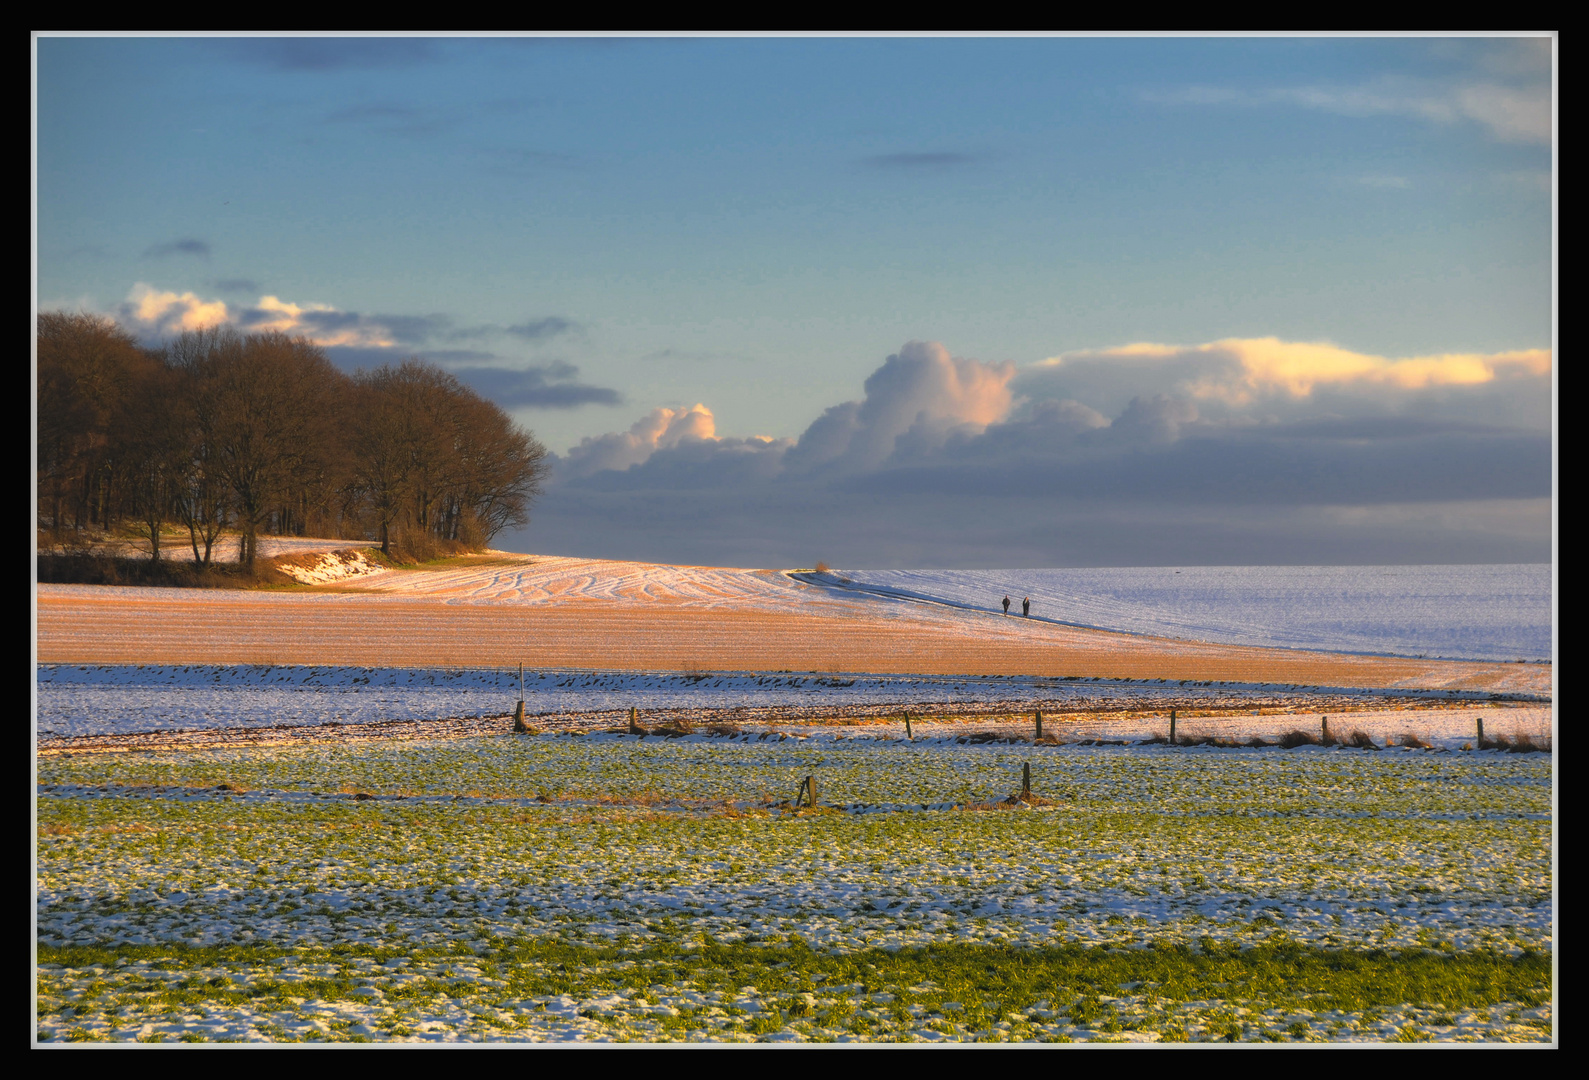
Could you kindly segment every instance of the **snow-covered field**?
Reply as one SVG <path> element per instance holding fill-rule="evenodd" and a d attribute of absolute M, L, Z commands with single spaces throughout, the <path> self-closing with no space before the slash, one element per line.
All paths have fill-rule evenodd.
<path fill-rule="evenodd" d="M 768 608 L 813 606 L 860 610 L 880 607 L 864 597 L 837 596 L 826 590 L 811 588 L 780 570 L 701 567 L 491 552 L 483 556 L 456 560 L 451 564 L 394 570 L 367 584 L 369 591 L 415 598 L 437 598 L 452 603 L 500 604 L 641 603 L 713 610 L 763 610 Z"/>
<path fill-rule="evenodd" d="M 1001 612 L 1000 599 L 1010 596 L 1012 616 L 1019 616 L 1023 598 L 1033 602 L 1030 620 L 1200 642 L 1404 656 L 1508 661 L 1550 659 L 1552 570 L 1548 564 L 1319 567 L 1199 567 L 978 570 L 834 570 L 827 573 L 671 565 L 493 552 L 415 568 L 385 569 L 354 553 L 355 541 L 262 536 L 259 549 L 264 556 L 298 556 L 303 565 L 286 569 L 305 583 L 352 585 L 373 595 L 471 605 L 532 605 L 631 604 L 714 611 L 850 613 L 868 618 L 920 618 L 928 607 L 937 621 L 986 634 L 985 616 Z"/>
<path fill-rule="evenodd" d="M 1251 989 L 1238 980 L 1183 987 L 1095 982 L 1113 951 L 1087 955 L 1086 986 L 1049 982 L 994 991 L 973 951 L 970 974 L 892 980 L 879 966 L 912 947 L 1033 949 L 1025 963 L 1055 963 L 1054 946 L 1123 949 L 1149 963 L 1165 949 L 1342 949 L 1319 957 L 1448 955 L 1494 965 L 1552 948 L 1551 758 L 1535 754 L 1060 747 L 1035 756 L 1030 748 L 854 739 L 745 742 L 541 736 L 173 754 L 76 755 L 39 761 L 39 943 L 77 948 L 39 969 L 39 1032 L 53 1038 L 530 1040 L 553 1039 L 1059 1039 L 1540 1040 L 1550 1036 L 1549 988 L 1440 1005 L 1377 980 L 1382 1000 L 1343 1004 L 1335 990 Z M 1023 763 L 1052 809 L 972 810 L 1017 790 Z M 817 775 L 822 801 L 851 812 L 779 810 L 803 774 Z"/>
<path fill-rule="evenodd" d="M 935 709 L 1048 710 L 1053 733 L 1086 719 L 1090 738 L 1145 738 L 1162 732 L 1169 708 L 1235 715 L 1183 723 L 1181 733 L 1276 737 L 1290 726 L 1317 727 L 1321 711 L 1348 709 L 1355 715 L 1387 699 L 1382 693 L 1253 685 L 988 677 L 887 676 L 802 673 L 664 673 L 532 671 L 523 676 L 527 715 L 568 728 L 611 726 L 630 707 L 647 714 L 688 712 L 704 723 L 725 712 L 740 721 L 787 725 L 834 715 L 910 709 L 930 713 Z M 502 716 L 512 711 L 520 690 L 518 673 L 483 669 L 374 669 L 290 666 L 40 665 L 37 671 L 37 736 L 42 740 L 148 732 L 238 729 Z M 1415 722 L 1430 738 L 1461 739 L 1472 736 L 1474 711 L 1467 707 L 1446 721 L 1423 709 Z M 1549 733 L 1548 709 L 1496 709 L 1496 716 L 1538 738 Z M 1482 704 L 1488 695 L 1399 694 L 1401 702 Z M 1366 717 L 1357 723 L 1381 739 L 1402 734 Z M 1099 711 L 1131 711 L 1131 716 L 1086 717 Z M 1382 723 L 1406 725 L 1392 709 Z M 1240 714 L 1260 708 L 1268 714 L 1254 719 Z"/>
<path fill-rule="evenodd" d="M 808 580 L 846 591 L 950 605 L 980 612 L 1002 612 L 1001 599 L 1010 596 L 1012 615 L 1019 616 L 1023 599 L 1032 601 L 1031 617 L 1090 627 L 1200 641 L 1349 652 L 1489 660 L 1550 659 L 1552 568 L 1547 564 L 1516 565 L 1340 567 L 1220 567 L 1010 570 L 859 570 L 807 576 Z"/>
<path fill-rule="evenodd" d="M 77 632 L 161 637 L 175 656 L 194 641 L 259 634 L 261 651 L 304 640 L 315 653 L 411 624 L 415 659 L 318 664 L 41 663 L 35 677 L 39 1039 L 481 1041 L 482 1040 L 1547 1041 L 1552 1031 L 1552 755 L 1470 750 L 1482 718 L 1488 735 L 1546 739 L 1552 730 L 1549 667 L 1415 662 L 1240 649 L 1243 644 L 1517 657 L 1495 643 L 1538 639 L 1538 569 L 1465 584 L 1452 568 L 1412 568 L 1407 581 L 1248 574 L 1244 584 L 1153 582 L 1148 571 L 1101 571 L 1085 588 L 1059 578 L 781 573 L 497 555 L 333 581 L 341 591 L 40 590 L 41 647 Z M 1243 656 L 1236 679 L 1274 680 L 1276 671 L 1387 674 L 1331 685 L 1062 674 L 1117 655 L 1151 672 Z M 1430 749 L 1170 747 L 1146 743 L 1180 710 L 1179 737 L 1270 740 L 1294 728 Z M 565 659 L 525 673 L 531 725 L 547 734 L 510 735 L 520 679 L 502 663 L 550 637 L 615 669 L 575 668 Z M 632 706 L 645 724 L 729 724 L 718 735 L 618 735 Z M 752 647 L 783 633 L 779 655 L 822 656 L 824 671 L 743 670 L 778 666 Z M 1034 620 L 1005 619 L 988 608 L 1019 581 Z M 702 671 L 689 662 L 726 640 L 720 655 L 763 662 Z M 1209 647 L 1037 621 L 1238 643 Z M 1022 766 L 1046 804 L 1013 809 Z M 823 806 L 794 810 L 799 780 L 814 776 Z M 1048 743 L 1037 745 L 1031 711 L 1043 709 Z"/>

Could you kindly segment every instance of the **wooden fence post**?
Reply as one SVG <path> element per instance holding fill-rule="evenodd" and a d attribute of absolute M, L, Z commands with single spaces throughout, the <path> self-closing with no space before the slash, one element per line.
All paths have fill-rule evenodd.
<path fill-rule="evenodd" d="M 814 808 L 817 804 L 817 788 L 814 776 L 808 775 L 802 780 L 795 804 L 797 808 L 802 805 Z"/>
<path fill-rule="evenodd" d="M 628 732 L 630 734 L 639 734 L 639 727 L 637 721 L 637 712 L 636 708 L 632 706 L 630 710 Z"/>
<path fill-rule="evenodd" d="M 905 726 L 906 726 L 907 739 L 913 741 L 913 737 L 911 723 L 911 718 L 908 710 L 904 715 Z"/>
<path fill-rule="evenodd" d="M 527 732 L 528 728 L 525 722 L 525 702 L 521 699 L 517 704 L 514 716 L 514 733 L 522 733 Z"/>
<path fill-rule="evenodd" d="M 1484 734 L 1483 719 L 1481 714 L 1477 719 L 1477 727 L 1478 745 L 1479 749 L 1484 749 L 1485 738 Z"/>
<path fill-rule="evenodd" d="M 1023 765 L 1022 794 L 1023 798 L 1029 797 L 1031 793 L 1031 786 L 1030 763 L 1026 761 Z"/>
<path fill-rule="evenodd" d="M 1042 723 L 1042 714 L 1040 710 L 1035 712 L 1035 738 L 1039 741 L 1043 738 Z"/>
<path fill-rule="evenodd" d="M 1170 716 L 1170 722 L 1169 741 L 1171 745 L 1176 745 L 1176 731 L 1177 711 L 1172 709 Z"/>
<path fill-rule="evenodd" d="M 1322 744 L 1327 746 L 1333 744 L 1328 725 L 1328 716 L 1324 715 L 1321 722 L 1322 734 Z"/>

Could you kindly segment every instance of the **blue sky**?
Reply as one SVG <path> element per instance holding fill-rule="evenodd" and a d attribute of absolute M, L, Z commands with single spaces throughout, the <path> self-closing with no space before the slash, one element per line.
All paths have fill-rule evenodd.
<path fill-rule="evenodd" d="M 37 38 L 38 305 L 109 313 L 148 339 L 216 320 L 311 334 L 348 368 L 421 354 L 498 400 L 563 459 L 521 549 L 705 561 L 784 561 L 825 540 L 802 531 L 828 506 L 828 561 L 1048 566 L 1106 562 L 1393 562 L 1548 559 L 1552 255 L 1551 39 L 263 39 Z M 1012 455 L 985 466 L 1001 476 L 1098 475 L 1099 453 L 1124 470 L 1113 495 L 1054 489 L 1035 510 L 1053 539 L 1021 541 L 999 527 L 964 536 L 944 493 L 997 443 Z M 1282 501 L 1186 487 L 1188 509 L 1163 509 L 1166 484 L 1217 443 L 1224 459 L 1292 461 L 1248 488 L 1291 493 Z M 1380 454 L 1354 472 L 1295 433 L 1304 424 L 1346 424 Z M 812 472 L 819 419 L 849 402 L 865 439 Z M 1142 444 L 1121 442 L 1129 422 L 1154 411 L 1181 418 Z M 1178 526 L 1179 543 L 1123 543 L 1134 521 Z M 1371 479 L 1413 461 L 1421 482 L 1389 493 Z M 896 501 L 901 531 L 862 520 L 879 499 Z M 1082 427 L 1045 428 L 1065 402 L 1092 410 Z M 650 540 L 615 539 L 600 526 L 615 514 Z M 1192 523 L 1216 504 L 1247 531 Z M 1108 428 L 1086 448 L 1059 462 L 1057 444 Z M 1463 485 L 1498 459 L 1514 472 Z M 889 478 L 905 468 L 918 477 L 914 496 Z M 1509 445 L 1458 443 L 1478 428 Z"/>

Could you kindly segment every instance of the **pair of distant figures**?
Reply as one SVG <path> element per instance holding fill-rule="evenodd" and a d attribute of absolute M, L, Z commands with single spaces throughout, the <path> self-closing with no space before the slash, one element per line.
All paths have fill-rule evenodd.
<path fill-rule="evenodd" d="M 1022 610 L 1022 615 L 1029 617 L 1031 602 L 1029 596 L 1023 599 L 1021 606 Z M 1005 615 L 1008 615 L 1011 604 L 1010 596 L 1006 595 L 1003 599 L 1002 604 Z"/>

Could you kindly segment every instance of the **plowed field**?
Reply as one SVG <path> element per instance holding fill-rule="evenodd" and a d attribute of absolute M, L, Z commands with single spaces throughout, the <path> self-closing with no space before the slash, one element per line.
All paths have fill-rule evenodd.
<path fill-rule="evenodd" d="M 1084 629 L 905 601 L 865 600 L 798 582 L 777 571 L 698 568 L 498 555 L 435 569 L 387 572 L 371 576 L 361 589 L 278 591 L 178 590 L 40 585 L 37 595 L 38 661 L 66 663 L 247 663 L 385 666 L 526 666 L 624 670 L 761 670 L 1065 676 L 1239 681 L 1333 686 L 1478 690 L 1549 694 L 1550 669 L 1540 665 L 1388 658 L 1198 643 Z"/>

